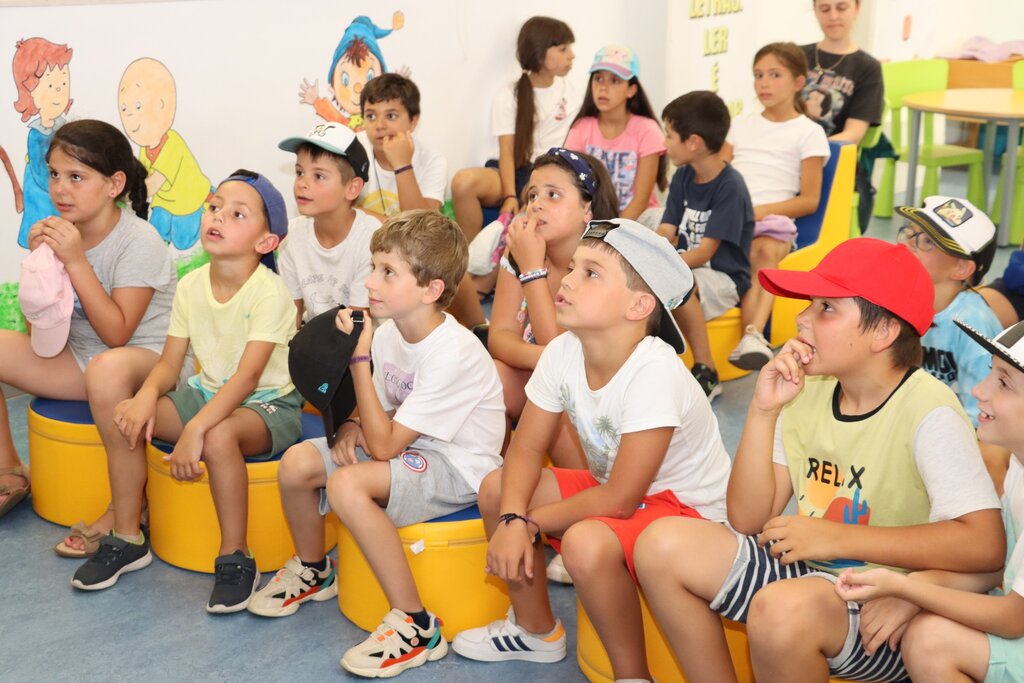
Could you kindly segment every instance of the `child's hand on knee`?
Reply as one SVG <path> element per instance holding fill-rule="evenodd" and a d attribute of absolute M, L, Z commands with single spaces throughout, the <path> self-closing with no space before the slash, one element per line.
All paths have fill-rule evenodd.
<path fill-rule="evenodd" d="M 887 644 L 891 651 L 896 651 L 908 624 L 922 610 L 917 605 L 896 597 L 882 597 L 867 602 L 862 606 L 860 631 L 864 648 L 868 655 L 872 655 L 881 647 Z M 870 571 L 889 571 L 883 569 Z"/>
<path fill-rule="evenodd" d="M 171 454 L 164 456 L 163 460 L 170 463 L 171 476 L 178 481 L 193 481 L 202 477 L 203 469 L 199 463 L 203 446 L 203 438 L 201 434 L 197 434 L 186 425 L 179 438 Z"/>
<path fill-rule="evenodd" d="M 503 525 L 499 523 L 488 545 L 486 572 L 508 582 L 516 583 L 534 578 L 533 555 L 533 543 L 525 524 Z"/>
<path fill-rule="evenodd" d="M 145 442 L 151 442 L 155 420 L 155 406 L 147 401 L 137 398 L 122 400 L 116 407 L 113 416 L 113 422 L 127 442 L 130 450 L 135 450 L 140 435 L 144 435 Z"/>
<path fill-rule="evenodd" d="M 348 421 L 340 426 L 335 441 L 330 451 L 331 459 L 336 465 L 341 466 L 355 464 L 359 461 L 356 452 L 356 447 L 361 448 L 366 452 L 366 443 L 360 426 L 354 422 Z"/>

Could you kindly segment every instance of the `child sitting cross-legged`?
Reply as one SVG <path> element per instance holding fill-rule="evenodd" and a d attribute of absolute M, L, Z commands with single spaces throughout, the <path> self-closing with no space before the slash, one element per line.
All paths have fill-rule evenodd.
<path fill-rule="evenodd" d="M 933 321 L 933 287 L 926 271 L 904 246 L 863 237 L 838 244 L 811 272 L 764 269 L 758 274 L 762 285 L 776 296 L 811 299 L 807 308 L 797 316 L 797 333 L 760 372 L 730 476 L 728 494 L 729 527 L 688 519 L 658 520 L 637 541 L 636 561 L 640 583 L 659 623 L 690 681 L 736 681 L 719 615 L 746 623 L 756 681 L 827 681 L 830 676 L 866 681 L 899 681 L 907 677 L 898 651 L 875 645 L 890 638 L 910 616 L 890 603 L 860 608 L 837 597 L 833 584 L 843 568 L 883 565 L 906 570 L 941 569 L 956 572 L 988 572 L 1001 567 L 1004 549 L 997 499 L 979 453 L 973 429 L 953 391 L 921 369 L 920 338 Z M 795 499 L 798 515 L 783 514 L 790 499 Z"/>
<path fill-rule="evenodd" d="M 211 262 L 187 275 L 177 286 L 163 354 L 133 398 L 120 402 L 112 418 L 123 438 L 104 438 L 114 509 L 114 530 L 102 540 L 95 556 L 78 568 L 71 583 L 80 590 L 99 590 L 113 585 L 122 573 L 141 569 L 152 561 L 148 540 L 139 525 L 147 474 L 146 443 L 154 437 L 176 444 L 167 457 L 173 478 L 191 482 L 203 476 L 202 460 L 207 469 L 221 533 L 220 555 L 214 560 L 215 584 L 206 609 L 213 614 L 244 610 L 260 579 L 256 564 L 247 547 L 247 472 L 244 458 L 279 452 L 299 439 L 302 398 L 292 384 L 287 367 L 288 342 L 295 331 L 296 308 L 281 278 L 271 270 L 275 265 L 273 252 L 288 229 L 283 197 L 264 176 L 239 169 L 220 184 L 202 218 L 200 240 Z M 190 344 L 201 369 L 184 387 L 174 390 Z"/>
<path fill-rule="evenodd" d="M 249 611 L 266 616 L 291 615 L 303 600 L 328 595 L 319 588 L 335 580 L 332 562 L 325 554 L 322 516 L 332 509 L 354 537 L 391 605 L 380 626 L 363 642 L 350 648 L 341 659 L 342 668 L 361 676 L 386 677 L 442 657 L 448 652 L 438 618 L 422 604 L 397 528 L 456 512 L 475 503 L 480 480 L 499 465 L 505 423 L 501 386 L 492 360 L 474 335 L 444 312 L 466 268 L 468 246 L 459 226 L 441 214 L 423 209 L 404 212 L 388 219 L 371 239 L 373 269 L 365 284 L 369 295 L 368 314 L 349 362 L 359 415 L 343 421 L 330 443 L 326 437 L 303 442 L 286 451 L 278 471 L 283 506 L 298 554 L 254 598 Z M 346 334 L 354 332 L 353 311 L 344 308 L 337 315 L 337 327 Z M 387 320 L 374 332 L 369 316 Z"/>
<path fill-rule="evenodd" d="M 484 661 L 523 660 L 554 663 L 566 655 L 566 634 L 549 605 L 540 532 L 559 538 L 564 563 L 610 657 L 616 678 L 650 679 L 645 653 L 642 620 L 632 559 L 634 539 L 656 518 L 682 516 L 724 521 L 724 501 L 729 465 L 714 414 L 697 381 L 679 360 L 683 338 L 669 312 L 692 292 L 693 276 L 668 241 L 633 220 L 591 221 L 574 255 L 555 301 L 558 324 L 568 331 L 548 343 L 526 388 L 527 402 L 501 471 L 488 475 L 480 489 L 480 507 L 489 539 L 487 571 L 507 582 L 513 603 L 506 619 L 457 634 L 452 646 L 461 656 Z M 563 413 L 568 415 L 582 443 L 590 470 L 543 468 L 544 453 L 560 425 Z"/>
<path fill-rule="evenodd" d="M 835 589 L 842 599 L 868 603 L 889 596 L 910 602 L 925 611 L 911 621 L 903 638 L 902 651 L 908 672 L 915 681 L 980 681 L 1013 683 L 1020 680 L 1024 667 L 1024 468 L 1019 455 L 1024 449 L 1024 323 L 1018 323 L 989 340 L 976 329 L 957 321 L 960 328 L 991 355 L 992 370 L 972 391 L 980 406 L 978 437 L 984 442 L 1013 451 L 1004 483 L 1002 510 L 1007 542 L 1005 572 L 975 575 L 928 571 L 905 576 L 882 568 L 859 572 L 850 569 L 841 574 Z M 1002 590 L 987 595 L 979 594 L 1002 583 Z"/>

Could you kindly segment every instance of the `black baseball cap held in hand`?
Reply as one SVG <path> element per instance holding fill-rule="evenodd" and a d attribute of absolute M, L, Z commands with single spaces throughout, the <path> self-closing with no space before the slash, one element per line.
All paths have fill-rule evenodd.
<path fill-rule="evenodd" d="M 294 384 L 302 396 L 321 413 L 328 446 L 333 447 L 337 429 L 356 407 L 355 390 L 349 370 L 349 362 L 353 354 L 363 326 L 363 311 L 353 311 L 354 328 L 350 336 L 339 330 L 335 323 L 337 312 L 345 306 L 337 306 L 312 318 L 298 331 L 289 344 L 289 371 Z"/>

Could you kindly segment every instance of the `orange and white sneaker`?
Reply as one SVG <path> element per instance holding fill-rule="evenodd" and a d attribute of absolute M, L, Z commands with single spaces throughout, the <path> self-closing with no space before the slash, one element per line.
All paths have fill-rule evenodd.
<path fill-rule="evenodd" d="M 556 619 L 555 628 L 548 634 L 544 635 L 528 633 L 516 624 L 514 610 L 510 606 L 506 619 L 493 622 L 486 626 L 467 630 L 458 634 L 453 641 L 452 647 L 457 654 L 474 660 L 491 662 L 511 660 L 521 660 L 542 663 L 552 663 L 560 661 L 566 657 L 566 635 L 562 623 Z"/>
<path fill-rule="evenodd" d="M 441 620 L 430 613 L 430 628 L 425 630 L 419 628 L 407 613 L 393 608 L 384 618 L 380 626 L 363 642 L 349 649 L 340 660 L 341 667 L 358 676 L 387 678 L 395 676 L 410 668 L 443 658 L 448 653 L 448 645 L 441 633 Z"/>

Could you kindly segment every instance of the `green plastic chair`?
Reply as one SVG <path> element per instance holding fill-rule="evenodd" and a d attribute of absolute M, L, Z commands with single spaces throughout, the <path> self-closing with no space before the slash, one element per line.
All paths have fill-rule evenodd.
<path fill-rule="evenodd" d="M 1018 147 L 1016 160 L 1017 168 L 1015 178 L 1011 219 L 1011 225 L 1008 240 L 1013 244 L 1021 244 L 1024 240 L 1024 147 Z M 998 220 L 1001 210 L 1004 174 L 1009 155 L 1004 154 L 1003 161 L 995 197 L 989 214 L 994 220 Z M 1024 90 L 1024 59 L 1014 65 L 1012 73 L 1012 87 L 1016 90 Z"/>
<path fill-rule="evenodd" d="M 931 59 L 884 63 L 882 69 L 886 100 L 891 110 L 890 139 L 901 161 L 909 155 L 903 120 L 903 98 L 914 93 L 946 90 L 948 81 L 948 61 L 940 59 Z M 921 197 L 939 194 L 939 169 L 954 166 L 968 166 L 968 182 L 967 199 L 979 207 L 985 204 L 983 151 L 969 147 L 934 143 L 934 113 L 923 113 L 923 138 L 919 146 L 919 165 L 926 167 Z M 895 183 L 895 159 L 881 159 L 883 169 L 874 211 L 876 217 L 891 217 L 894 205 Z"/>

